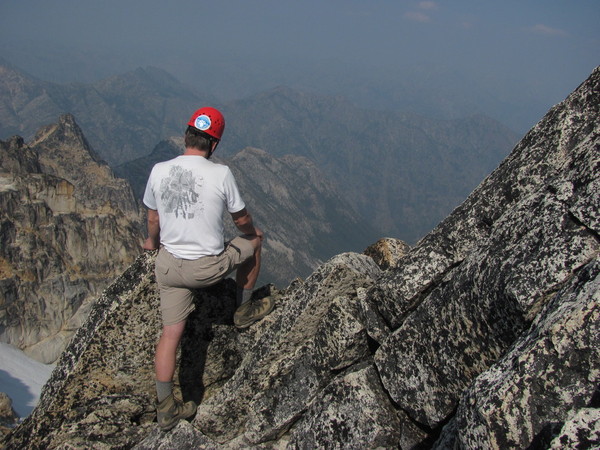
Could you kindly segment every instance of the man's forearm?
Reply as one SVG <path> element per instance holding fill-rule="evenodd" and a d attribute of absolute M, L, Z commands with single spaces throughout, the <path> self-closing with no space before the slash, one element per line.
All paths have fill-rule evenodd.
<path fill-rule="evenodd" d="M 154 250 L 159 248 L 160 244 L 160 223 L 159 219 L 158 212 L 154 210 L 148 210 L 148 219 L 147 223 L 148 233 L 148 237 L 145 242 L 143 247 L 147 250 Z"/>
<path fill-rule="evenodd" d="M 256 234 L 255 228 L 253 222 L 251 215 L 249 213 L 233 221 L 236 226 L 243 234 L 252 235 Z"/>
<path fill-rule="evenodd" d="M 249 212 L 244 208 L 243 210 L 237 213 L 232 214 L 232 216 L 234 223 L 238 229 L 240 231 L 244 234 L 249 235 L 258 235 L 260 232 L 254 225 L 252 218 Z"/>

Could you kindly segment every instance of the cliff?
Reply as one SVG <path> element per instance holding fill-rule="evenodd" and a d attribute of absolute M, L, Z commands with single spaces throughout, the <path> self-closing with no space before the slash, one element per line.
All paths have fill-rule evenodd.
<path fill-rule="evenodd" d="M 591 448 L 600 446 L 600 305 L 600 220 L 600 72 L 598 68 L 571 96 L 552 109 L 520 142 L 507 159 L 447 218 L 411 250 L 385 240 L 367 252 L 370 256 L 353 253 L 340 254 L 322 265 L 304 281 L 298 280 L 281 292 L 270 285 L 261 289 L 276 298 L 276 309 L 268 317 L 243 332 L 232 327 L 234 288 L 230 280 L 196 293 L 197 309 L 190 319 L 181 350 L 178 388 L 185 398 L 200 401 L 199 411 L 191 422 L 182 422 L 169 433 L 161 433 L 154 422 L 152 355 L 160 324 L 152 267 L 154 255 L 144 254 L 97 299 L 89 318 L 63 354 L 33 414 L 3 441 L 7 448 L 291 448 Z"/>
<path fill-rule="evenodd" d="M 92 302 L 106 286 L 138 256 L 142 233 L 142 218 L 128 183 L 114 176 L 110 168 L 95 155 L 72 116 L 64 115 L 57 123 L 42 128 L 28 145 L 18 136 L 0 144 L 0 203 L 2 210 L 0 228 L 0 340 L 25 350 L 30 356 L 47 363 L 55 361 L 72 335 L 85 318 Z"/>

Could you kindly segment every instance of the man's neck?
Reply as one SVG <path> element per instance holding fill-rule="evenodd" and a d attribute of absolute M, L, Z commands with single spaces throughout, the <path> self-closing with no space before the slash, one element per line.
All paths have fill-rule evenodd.
<path fill-rule="evenodd" d="M 208 157 L 208 151 L 196 149 L 197 148 L 192 148 L 186 147 L 184 151 L 183 155 L 188 156 L 200 156 L 206 158 Z"/>

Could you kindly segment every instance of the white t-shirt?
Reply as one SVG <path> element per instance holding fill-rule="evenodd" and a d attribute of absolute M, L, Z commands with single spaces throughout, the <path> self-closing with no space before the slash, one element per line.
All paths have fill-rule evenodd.
<path fill-rule="evenodd" d="M 157 163 L 153 168 L 146 187 L 143 202 L 149 208 L 158 211 L 160 223 L 160 242 L 175 257 L 185 259 L 195 259 L 208 255 L 216 255 L 222 252 L 224 247 L 223 214 L 226 208 L 229 213 L 239 212 L 245 207 L 233 175 L 227 166 L 215 163 L 200 156 L 182 155 L 168 161 Z"/>

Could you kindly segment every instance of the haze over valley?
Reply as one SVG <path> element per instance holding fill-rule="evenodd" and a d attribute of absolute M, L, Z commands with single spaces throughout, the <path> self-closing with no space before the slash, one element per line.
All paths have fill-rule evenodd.
<path fill-rule="evenodd" d="M 359 241 L 345 241 L 346 250 L 362 251 L 367 243 L 385 235 L 397 237 L 413 244 L 457 206 L 488 173 L 492 171 L 518 140 L 518 135 L 492 118 L 480 115 L 457 119 L 433 119 L 414 114 L 363 109 L 344 98 L 312 94 L 281 86 L 244 99 L 217 103 L 227 118 L 226 134 L 215 156 L 228 159 L 247 147 L 258 148 L 277 158 L 292 155 L 309 158 L 358 218 L 374 230 Z M 90 84 L 62 84 L 40 81 L 6 64 L 0 67 L 3 76 L 0 80 L 0 130 L 3 135 L 19 134 L 28 137 L 62 111 L 71 111 L 94 151 L 123 177 L 130 179 L 139 200 L 151 166 L 123 166 L 128 163 L 150 155 L 161 140 L 181 136 L 190 111 L 206 97 L 181 83 L 170 74 L 155 68 L 141 68 Z M 259 217 L 267 230 L 276 224 L 276 216 Z M 271 196 L 265 191 L 263 196 L 257 195 L 249 205 L 268 202 Z M 258 166 L 249 176 L 258 179 L 264 174 Z M 336 253 L 322 251 L 314 257 L 325 259 Z M 302 222 L 303 217 L 293 217 L 288 219 Z"/>

